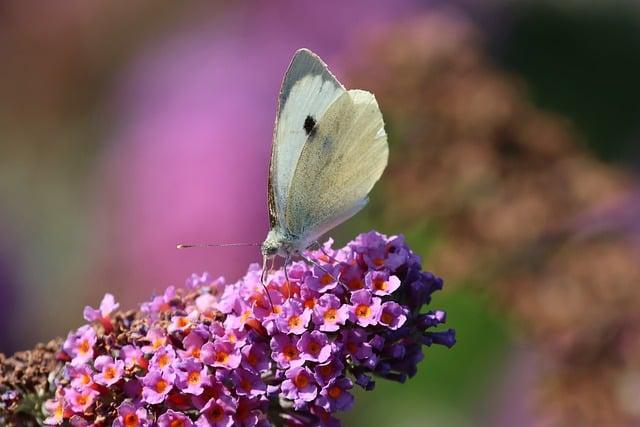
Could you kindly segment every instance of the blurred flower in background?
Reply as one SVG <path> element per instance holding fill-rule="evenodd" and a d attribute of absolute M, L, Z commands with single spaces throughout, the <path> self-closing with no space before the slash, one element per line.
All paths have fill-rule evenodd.
<path fill-rule="evenodd" d="M 516 2 L 461 3 L 445 10 L 431 2 L 334 2 L 210 2 L 203 6 L 164 2 L 5 2 L 0 9 L 0 135 L 0 229 L 0 305 L 10 327 L 0 341 L 4 352 L 31 347 L 78 326 L 80 309 L 110 291 L 126 309 L 147 296 L 204 269 L 235 281 L 248 262 L 258 259 L 256 248 L 175 252 L 176 242 L 261 241 L 266 231 L 266 175 L 276 98 L 282 75 L 294 49 L 305 46 L 317 51 L 348 86 L 374 91 L 383 111 L 391 143 L 390 164 L 367 209 L 335 233 L 347 238 L 374 227 L 390 234 L 403 233 L 424 258 L 426 266 L 448 281 L 441 298 L 458 330 L 459 344 L 445 358 L 435 349 L 429 355 L 431 368 L 400 387 L 381 383 L 375 393 L 358 396 L 355 410 L 344 418 L 344 425 L 453 426 L 626 426 L 640 423 L 640 355 L 637 310 L 640 294 L 638 184 L 632 170 L 637 165 L 640 104 L 640 14 L 635 4 Z"/>

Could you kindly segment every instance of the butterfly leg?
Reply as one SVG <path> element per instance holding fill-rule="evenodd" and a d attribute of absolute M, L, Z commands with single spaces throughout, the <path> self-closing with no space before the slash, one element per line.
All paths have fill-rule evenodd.
<path fill-rule="evenodd" d="M 267 297 L 269 301 L 272 312 L 273 310 L 273 305 L 272 300 L 267 287 L 266 284 L 267 273 L 268 273 L 267 267 L 267 263 L 268 257 L 264 256 L 263 257 L 263 264 L 261 276 L 261 283 Z M 273 258 L 272 260 L 272 267 L 273 265 Z"/>
<path fill-rule="evenodd" d="M 312 259 L 307 257 L 302 254 L 299 255 L 307 262 L 317 267 L 322 271 L 327 274 L 335 281 L 341 283 L 346 284 L 336 277 L 334 275 L 321 265 Z"/>
<path fill-rule="evenodd" d="M 317 245 L 319 250 L 330 260 L 334 263 L 339 263 L 339 261 L 337 260 L 332 256 L 328 254 L 325 250 L 323 245 L 322 245 L 317 241 L 314 243 Z"/>
<path fill-rule="evenodd" d="M 284 269 L 285 280 L 286 282 L 288 293 L 288 297 L 290 300 L 291 296 L 291 286 L 288 274 L 288 272 L 287 268 L 290 263 L 291 259 L 291 255 L 289 254 L 288 254 L 285 260 L 283 269 Z"/>

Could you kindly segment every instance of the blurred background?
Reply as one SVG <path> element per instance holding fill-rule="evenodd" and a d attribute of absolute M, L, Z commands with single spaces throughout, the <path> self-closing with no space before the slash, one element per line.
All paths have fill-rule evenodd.
<path fill-rule="evenodd" d="M 82 324 L 81 309 L 110 291 L 128 309 L 171 284 L 182 285 L 189 274 L 206 270 L 235 281 L 259 255 L 255 247 L 176 251 L 176 242 L 261 242 L 267 230 L 266 183 L 276 98 L 283 74 L 295 48 L 308 47 L 320 54 L 347 86 L 374 91 L 383 110 L 391 145 L 390 164 L 365 211 L 332 233 L 341 244 L 370 227 L 389 234 L 403 233 L 423 258 L 425 268 L 445 277 L 445 290 L 434 297 L 433 306 L 449 311 L 449 324 L 459 332 L 454 349 L 430 348 L 417 376 L 404 385 L 379 382 L 374 393 L 360 393 L 355 410 L 343 416 L 345 426 L 640 426 L 640 194 L 637 175 L 640 160 L 640 3 L 616 1 L 382 1 L 174 2 L 166 0 L 41 2 L 34 0 L 6 0 L 0 3 L 0 322 L 0 351 L 11 354 Z"/>

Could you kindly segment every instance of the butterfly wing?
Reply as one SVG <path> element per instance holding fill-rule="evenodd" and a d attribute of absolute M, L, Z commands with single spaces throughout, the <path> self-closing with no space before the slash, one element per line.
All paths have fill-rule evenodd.
<path fill-rule="evenodd" d="M 295 169 L 308 136 L 319 119 L 341 94 L 346 92 L 344 88 L 329 71 L 326 65 L 317 55 L 306 49 L 300 49 L 294 55 L 285 75 L 279 96 L 270 166 L 268 194 L 269 204 L 270 227 L 283 226 L 282 221 L 287 208 L 290 188 Z"/>
<path fill-rule="evenodd" d="M 365 206 L 368 200 L 368 194 L 386 166 L 388 157 L 388 145 L 382 115 L 373 94 L 360 90 L 349 90 L 338 97 L 329 107 L 308 137 L 300 154 L 290 186 L 284 220 L 285 228 L 305 242 L 312 242 L 329 230 L 352 216 Z"/>

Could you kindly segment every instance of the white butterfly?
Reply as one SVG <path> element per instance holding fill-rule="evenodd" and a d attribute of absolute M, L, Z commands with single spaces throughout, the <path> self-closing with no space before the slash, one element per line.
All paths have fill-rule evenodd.
<path fill-rule="evenodd" d="M 270 229 L 261 247 L 264 265 L 277 255 L 285 258 L 285 269 L 291 257 L 313 245 L 321 235 L 350 218 L 363 208 L 368 200 L 368 194 L 386 167 L 388 156 L 388 144 L 382 116 L 374 95 L 364 90 L 348 90 L 332 75 L 323 61 L 310 50 L 300 49 L 295 53 L 284 77 L 279 97 L 269 175 L 268 196 Z"/>

